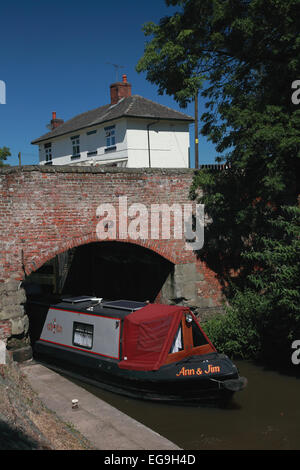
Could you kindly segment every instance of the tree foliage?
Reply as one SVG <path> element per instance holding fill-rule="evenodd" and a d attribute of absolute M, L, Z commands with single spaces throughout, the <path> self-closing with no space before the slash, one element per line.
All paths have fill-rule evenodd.
<path fill-rule="evenodd" d="M 0 148 L 0 167 L 3 166 L 5 166 L 4 161 L 6 161 L 8 156 L 11 156 L 10 150 L 9 148 L 4 146 L 5 147 Z"/>
<path fill-rule="evenodd" d="M 290 360 L 290 353 L 292 341 L 300 337 L 300 207 L 294 206 L 283 208 L 281 215 L 264 224 L 265 234 L 258 241 L 243 252 L 242 256 L 256 266 L 244 279 L 242 287 L 236 288 L 236 285 L 227 316 L 211 319 L 206 326 L 208 334 L 214 338 L 216 344 L 220 350 L 242 358 L 263 358 L 269 361 L 287 365 Z M 272 226 L 267 230 L 268 223 Z"/>
<path fill-rule="evenodd" d="M 204 190 L 200 199 L 212 221 L 206 231 L 204 248 L 199 254 L 218 274 L 231 305 L 230 321 L 237 338 L 238 324 L 245 335 L 239 335 L 240 344 L 245 342 L 247 328 L 243 328 L 242 316 L 248 317 L 253 312 L 251 323 L 257 340 L 242 348 L 248 351 L 263 351 L 268 327 L 276 332 L 277 343 L 287 343 L 300 334 L 296 327 L 299 321 L 299 311 L 294 308 L 299 299 L 299 233 L 296 229 L 299 222 L 298 206 L 300 163 L 300 109 L 291 100 L 293 81 L 300 78 L 300 47 L 299 26 L 300 0 L 167 0 L 166 3 L 178 9 L 173 15 L 161 19 L 158 25 L 151 23 L 144 27 L 145 35 L 151 38 L 146 45 L 144 54 L 136 67 L 139 72 L 145 71 L 148 80 L 157 85 L 159 92 L 170 94 L 184 107 L 192 99 L 199 88 L 207 110 L 201 117 L 201 134 L 215 144 L 216 152 L 227 163 L 227 170 L 222 172 L 202 170 L 196 174 L 190 195 L 196 199 L 199 186 Z M 228 321 L 222 318 L 216 322 L 225 322 L 229 329 Z"/>

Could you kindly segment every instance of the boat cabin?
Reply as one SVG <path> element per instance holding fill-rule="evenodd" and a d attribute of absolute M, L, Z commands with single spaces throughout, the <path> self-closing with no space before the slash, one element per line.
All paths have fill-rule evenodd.
<path fill-rule="evenodd" d="M 185 306 L 153 304 L 123 300 L 113 301 L 106 301 L 97 298 L 80 296 L 67 298 L 56 304 L 50 306 L 38 342 L 69 350 L 78 351 L 102 359 L 117 362 L 120 369 L 128 369 L 145 371 L 158 370 L 161 366 L 179 361 L 187 356 L 207 354 L 217 351 L 201 328 L 191 310 Z"/>

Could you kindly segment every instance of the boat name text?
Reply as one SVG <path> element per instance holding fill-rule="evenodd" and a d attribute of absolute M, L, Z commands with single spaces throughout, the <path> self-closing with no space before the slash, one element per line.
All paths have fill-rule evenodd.
<path fill-rule="evenodd" d="M 180 371 L 175 375 L 178 376 L 191 376 L 198 375 L 215 373 L 221 373 L 220 366 L 214 366 L 210 364 L 208 364 L 208 369 L 206 370 L 201 368 L 193 369 L 195 368 L 187 369 L 184 367 L 182 367 Z"/>

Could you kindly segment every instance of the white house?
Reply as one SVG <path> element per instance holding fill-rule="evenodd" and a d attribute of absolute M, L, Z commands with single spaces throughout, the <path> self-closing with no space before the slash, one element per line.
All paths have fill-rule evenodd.
<path fill-rule="evenodd" d="M 127 77 L 123 74 L 123 81 L 115 83 L 110 86 L 110 94 L 111 100 L 109 104 L 81 114 L 65 122 L 61 119 L 57 119 L 54 111 L 50 125 L 51 131 L 36 139 L 31 143 L 39 146 L 39 161 L 41 165 L 106 165 L 136 167 L 181 167 L 185 168 L 189 167 L 189 124 L 195 120 L 187 115 L 139 96 L 131 94 L 131 86 L 127 81 Z"/>

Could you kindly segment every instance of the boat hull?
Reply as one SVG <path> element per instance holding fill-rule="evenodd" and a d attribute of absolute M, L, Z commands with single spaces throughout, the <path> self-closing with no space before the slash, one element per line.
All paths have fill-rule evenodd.
<path fill-rule="evenodd" d="M 224 404 L 231 400 L 235 392 L 243 389 L 246 384 L 246 379 L 240 377 L 236 368 L 226 355 L 215 353 L 199 356 L 191 356 L 181 361 L 162 366 L 159 370 L 151 371 L 142 371 L 122 369 L 118 366 L 118 360 L 103 358 L 62 346 L 42 341 L 37 341 L 34 348 L 34 355 L 36 359 L 47 364 L 51 367 L 75 378 L 107 390 L 126 396 L 139 399 L 170 403 L 178 403 L 187 405 L 194 404 Z"/>

